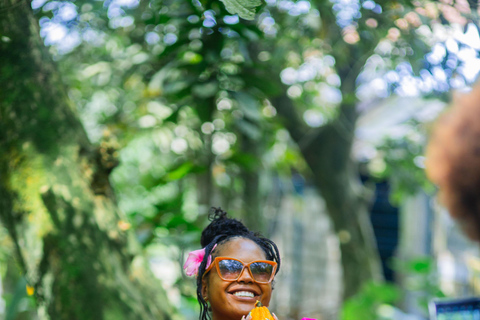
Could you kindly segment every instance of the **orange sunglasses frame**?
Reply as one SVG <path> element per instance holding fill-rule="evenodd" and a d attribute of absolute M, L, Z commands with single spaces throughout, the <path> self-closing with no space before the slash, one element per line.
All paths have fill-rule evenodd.
<path fill-rule="evenodd" d="M 238 259 L 227 257 L 216 257 L 210 265 L 205 271 L 203 276 L 205 276 L 213 267 L 215 264 L 218 275 L 224 281 L 233 282 L 238 280 L 246 269 L 247 269 L 251 277 L 255 283 L 263 284 L 267 284 L 271 282 L 274 278 L 277 267 L 277 263 L 273 261 L 267 260 L 259 260 L 253 261 L 247 264 L 242 261 Z M 221 274 L 219 267 L 218 262 L 223 260 L 234 260 L 242 263 L 243 267 L 241 271 L 236 279 L 224 279 Z M 255 279 L 249 266 L 254 263 L 258 263 L 259 262 L 266 263 L 273 266 L 272 274 L 268 282 L 260 282 Z"/>

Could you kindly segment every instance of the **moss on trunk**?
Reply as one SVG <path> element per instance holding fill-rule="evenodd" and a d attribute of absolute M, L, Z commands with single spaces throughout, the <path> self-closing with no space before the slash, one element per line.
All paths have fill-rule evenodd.
<path fill-rule="evenodd" d="M 160 285 L 151 273 L 131 232 L 122 230 L 118 222 L 125 219 L 116 206 L 108 180 L 109 167 L 101 161 L 103 153 L 90 144 L 83 128 L 66 94 L 66 90 L 38 32 L 38 24 L 27 1 L 4 1 L 0 2 L 0 140 L 0 218 L 13 240 L 20 263 L 29 284 L 34 287 L 41 319 L 97 320 L 148 319 L 168 319 L 173 311 Z"/>

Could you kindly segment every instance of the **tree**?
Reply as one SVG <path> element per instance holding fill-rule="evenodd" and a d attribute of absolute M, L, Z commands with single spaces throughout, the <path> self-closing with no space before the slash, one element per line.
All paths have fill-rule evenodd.
<path fill-rule="evenodd" d="M 346 298 L 356 292 L 365 281 L 379 278 L 380 269 L 367 215 L 368 197 L 358 180 L 358 165 L 350 158 L 360 99 L 357 93 L 370 82 L 369 72 L 386 83 L 386 94 L 394 93 L 400 85 L 399 80 L 387 81 L 382 78 L 387 72 L 402 67 L 410 76 L 425 66 L 424 54 L 434 42 L 418 30 L 421 24 L 427 25 L 444 21 L 442 10 L 451 6 L 444 4 L 395 1 L 378 4 L 373 1 L 354 2 L 318 1 L 270 1 L 262 6 L 254 21 L 244 21 L 228 12 L 220 1 L 152 1 L 124 7 L 113 2 L 108 4 L 111 15 L 107 18 L 103 9 L 89 3 L 79 6 L 81 12 L 75 21 L 81 26 L 86 22 L 108 38 L 102 43 L 84 42 L 77 51 L 62 57 L 62 65 L 73 67 L 70 83 L 85 82 L 71 94 L 81 110 L 96 99 L 94 94 L 101 92 L 110 95 L 105 104 L 115 105 L 114 112 L 97 121 L 128 145 L 136 134 L 144 134 L 154 141 L 152 149 L 159 154 L 155 161 L 167 163 L 159 172 L 143 174 L 137 185 L 150 191 L 154 188 L 174 184 L 178 191 L 172 199 L 152 201 L 148 215 L 136 208 L 128 212 L 133 221 L 149 231 L 148 242 L 156 238 L 154 229 L 167 227 L 180 232 L 202 222 L 184 219 L 185 190 L 198 189 L 197 202 L 204 207 L 221 204 L 231 212 L 243 212 L 243 218 L 254 226 L 262 226 L 263 216 L 257 214 L 258 204 L 263 195 L 251 186 L 258 186 L 258 172 L 299 170 L 313 180 L 326 201 L 342 243 Z M 285 127 L 291 138 L 283 158 L 266 168 L 265 155 L 279 142 L 276 133 L 283 133 Z M 323 62 L 323 69 L 307 79 L 287 79 L 287 71 L 297 72 L 310 68 L 309 61 L 312 57 Z M 322 116 L 323 122 L 312 125 L 304 122 L 305 114 L 311 111 Z M 319 93 L 324 86 L 337 93 L 336 100 L 327 101 Z M 122 184 L 130 189 L 131 180 L 126 179 Z M 375 59 L 383 61 L 383 65 L 375 65 Z M 261 3 L 247 0 L 254 7 Z"/>
<path fill-rule="evenodd" d="M 0 191 L 0 217 L 12 240 L 17 258 L 29 286 L 35 292 L 40 319 L 169 319 L 173 311 L 160 285 L 154 279 L 122 214 L 118 209 L 107 177 L 116 164 L 116 150 L 114 145 L 106 140 L 97 148 L 90 143 L 67 94 L 66 88 L 39 35 L 38 24 L 27 1 L 2 1 L 0 8 L 0 54 L 2 61 L 0 68 Z"/>
<path fill-rule="evenodd" d="M 283 38 L 275 37 L 266 45 L 260 43 L 250 52 L 254 65 L 252 73 L 265 82 L 274 82 L 278 92 L 264 90 L 275 107 L 282 122 L 299 148 L 312 174 L 312 179 L 326 202 L 329 215 L 340 238 L 345 286 L 344 297 L 348 298 L 357 292 L 367 282 L 381 280 L 381 269 L 368 213 L 369 201 L 368 192 L 361 183 L 358 165 L 352 158 L 352 149 L 356 122 L 360 114 L 358 93 L 368 76 L 368 62 L 374 57 L 388 60 L 391 68 L 408 62 L 412 75 L 428 68 L 428 63 L 424 58 L 433 42 L 419 35 L 417 28 L 423 24 L 434 26 L 440 22 L 446 26 L 450 21 L 457 23 L 463 21 L 460 12 L 475 20 L 477 3 L 470 3 L 470 7 L 454 7 L 447 4 L 423 3 L 408 0 L 377 3 L 373 1 L 342 3 L 334 1 L 311 1 L 311 5 L 317 10 L 318 27 L 309 27 L 307 23 L 297 23 L 296 28 L 292 28 L 292 18 L 282 16 L 270 6 L 268 15 L 277 21 L 277 31 Z M 315 102 L 308 98 L 308 92 L 302 94 L 306 87 L 305 80 L 281 80 L 302 89 L 295 99 L 287 95 L 288 89 L 280 80 L 281 69 L 274 69 L 271 65 L 288 66 L 288 59 L 275 58 L 275 53 L 285 56 L 295 51 L 301 57 L 310 48 L 315 47 L 312 40 L 317 41 L 316 45 L 323 56 L 330 55 L 335 59 L 333 69 L 340 82 L 338 87 L 341 97 L 337 111 L 330 120 L 315 130 L 305 124 L 299 111 L 315 107 Z M 247 1 L 241 2 L 224 0 L 227 10 L 249 20 L 254 19 L 255 7 L 262 4 L 257 1 Z M 273 53 L 271 59 L 277 62 L 266 66 L 256 58 L 263 49 Z M 289 36 L 295 39 L 295 45 L 284 40 Z M 394 92 L 399 83 L 392 83 L 389 89 Z M 294 10 L 295 6 L 292 2 L 288 10 Z M 391 47 L 387 50 L 381 49 L 381 45 Z M 451 72 L 457 68 L 456 62 Z M 393 52 L 394 47 L 400 54 Z"/>

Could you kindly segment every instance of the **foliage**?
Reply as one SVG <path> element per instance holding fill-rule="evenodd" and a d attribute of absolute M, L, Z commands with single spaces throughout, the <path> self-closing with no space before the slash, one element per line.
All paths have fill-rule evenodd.
<path fill-rule="evenodd" d="M 428 313 L 428 302 L 433 298 L 440 298 L 445 296 L 438 286 L 438 282 L 434 259 L 431 257 L 419 257 L 404 261 L 399 259 L 395 259 L 390 262 L 399 276 L 403 278 L 405 285 L 401 287 L 397 284 L 387 283 L 368 283 L 353 297 L 344 302 L 341 312 L 341 320 L 366 319 L 376 319 L 381 320 L 392 319 L 396 319 L 395 313 L 399 311 L 395 307 L 401 300 L 403 295 L 407 292 L 417 294 L 417 303 L 426 316 Z"/>
<path fill-rule="evenodd" d="M 357 319 L 361 320 L 374 319 L 392 319 L 391 313 L 384 311 L 386 310 L 390 310 L 391 305 L 398 301 L 400 297 L 400 289 L 391 284 L 386 283 L 380 284 L 371 282 L 365 284 L 362 288 L 356 295 L 345 302 L 342 308 L 341 317 L 342 320 L 350 320 Z"/>
<path fill-rule="evenodd" d="M 445 295 L 440 288 L 438 284 L 439 282 L 436 267 L 436 261 L 431 257 L 419 257 L 405 261 L 395 259 L 392 261 L 392 265 L 395 270 L 404 277 L 405 286 L 403 290 L 419 293 L 417 300 L 418 305 L 426 316 L 428 313 L 428 302 L 433 298 L 443 298 Z"/>
<path fill-rule="evenodd" d="M 99 145 L 114 140 L 120 164 L 113 172 L 111 178 L 121 207 L 128 217 L 121 228 L 133 228 L 144 248 L 156 248 L 181 266 L 184 251 L 196 247 L 209 205 L 221 204 L 238 217 L 246 217 L 253 201 L 244 197 L 252 184 L 261 185 L 255 199 L 266 199 L 273 182 L 263 183 L 260 177 L 280 175 L 288 178 L 295 171 L 311 178 L 313 172 L 302 156 L 302 148 L 327 125 L 342 118 L 341 105 L 347 103 L 365 103 L 392 94 L 408 94 L 408 82 L 418 84 L 418 94 L 439 94 L 465 80 L 459 70 L 464 62 L 450 49 L 440 58 L 432 55 L 426 58 L 425 54 L 442 39 L 436 39 L 434 31 L 440 25 L 448 31 L 446 14 L 454 5 L 425 1 L 303 1 L 203 0 L 129 1 L 34 1 L 45 41 L 60 66 L 62 75 L 70 89 L 69 94 L 80 112 L 90 138 Z M 395 191 L 394 200 L 399 201 L 414 186 L 430 188 L 424 181 L 422 168 L 417 163 L 422 150 L 418 143 L 407 138 L 400 140 L 387 140 L 378 150 L 383 154 L 384 170 L 372 171 L 375 176 L 392 178 Z M 363 300 L 350 308 L 365 307 L 372 312 L 377 298 L 375 291 L 389 290 L 389 286 L 366 285 Z M 279 110 L 272 100 L 282 94 L 292 103 L 294 113 L 300 120 L 298 127 L 291 117 L 279 117 Z M 299 128 L 305 129 L 303 139 L 297 143 L 291 139 L 293 134 L 285 129 L 290 121 Z M 185 305 L 191 305 L 192 287 L 181 285 L 183 278 L 178 277 L 176 283 L 181 289 Z M 58 40 L 50 30 L 56 26 L 70 36 Z M 258 179 L 249 185 L 247 175 L 255 172 Z M 444 70 L 445 78 L 435 76 L 439 69 Z"/>
<path fill-rule="evenodd" d="M 232 14 L 238 14 L 242 18 L 248 20 L 253 20 L 255 16 L 255 8 L 261 4 L 261 0 L 221 0 L 225 5 L 228 12 Z"/>
<path fill-rule="evenodd" d="M 419 130 L 417 125 L 415 130 L 406 135 L 402 138 L 393 139 L 388 137 L 384 139 L 377 149 L 377 154 L 376 158 L 369 162 L 369 171 L 373 178 L 383 180 L 388 179 L 391 187 L 390 199 L 393 204 L 397 205 L 401 205 L 403 199 L 407 197 L 412 196 L 422 191 L 433 196 L 435 189 L 433 185 L 426 177 L 424 169 L 424 149 L 426 142 L 426 133 Z"/>

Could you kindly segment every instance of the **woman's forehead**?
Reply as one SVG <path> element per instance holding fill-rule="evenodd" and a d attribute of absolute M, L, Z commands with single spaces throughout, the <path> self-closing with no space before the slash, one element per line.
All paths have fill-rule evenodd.
<path fill-rule="evenodd" d="M 251 240 L 246 238 L 240 237 L 235 238 L 231 239 L 219 246 L 218 250 L 215 254 L 215 256 L 229 257 L 238 259 L 246 263 L 256 260 L 265 260 L 266 258 L 265 252 L 263 250 L 260 246 Z"/>

